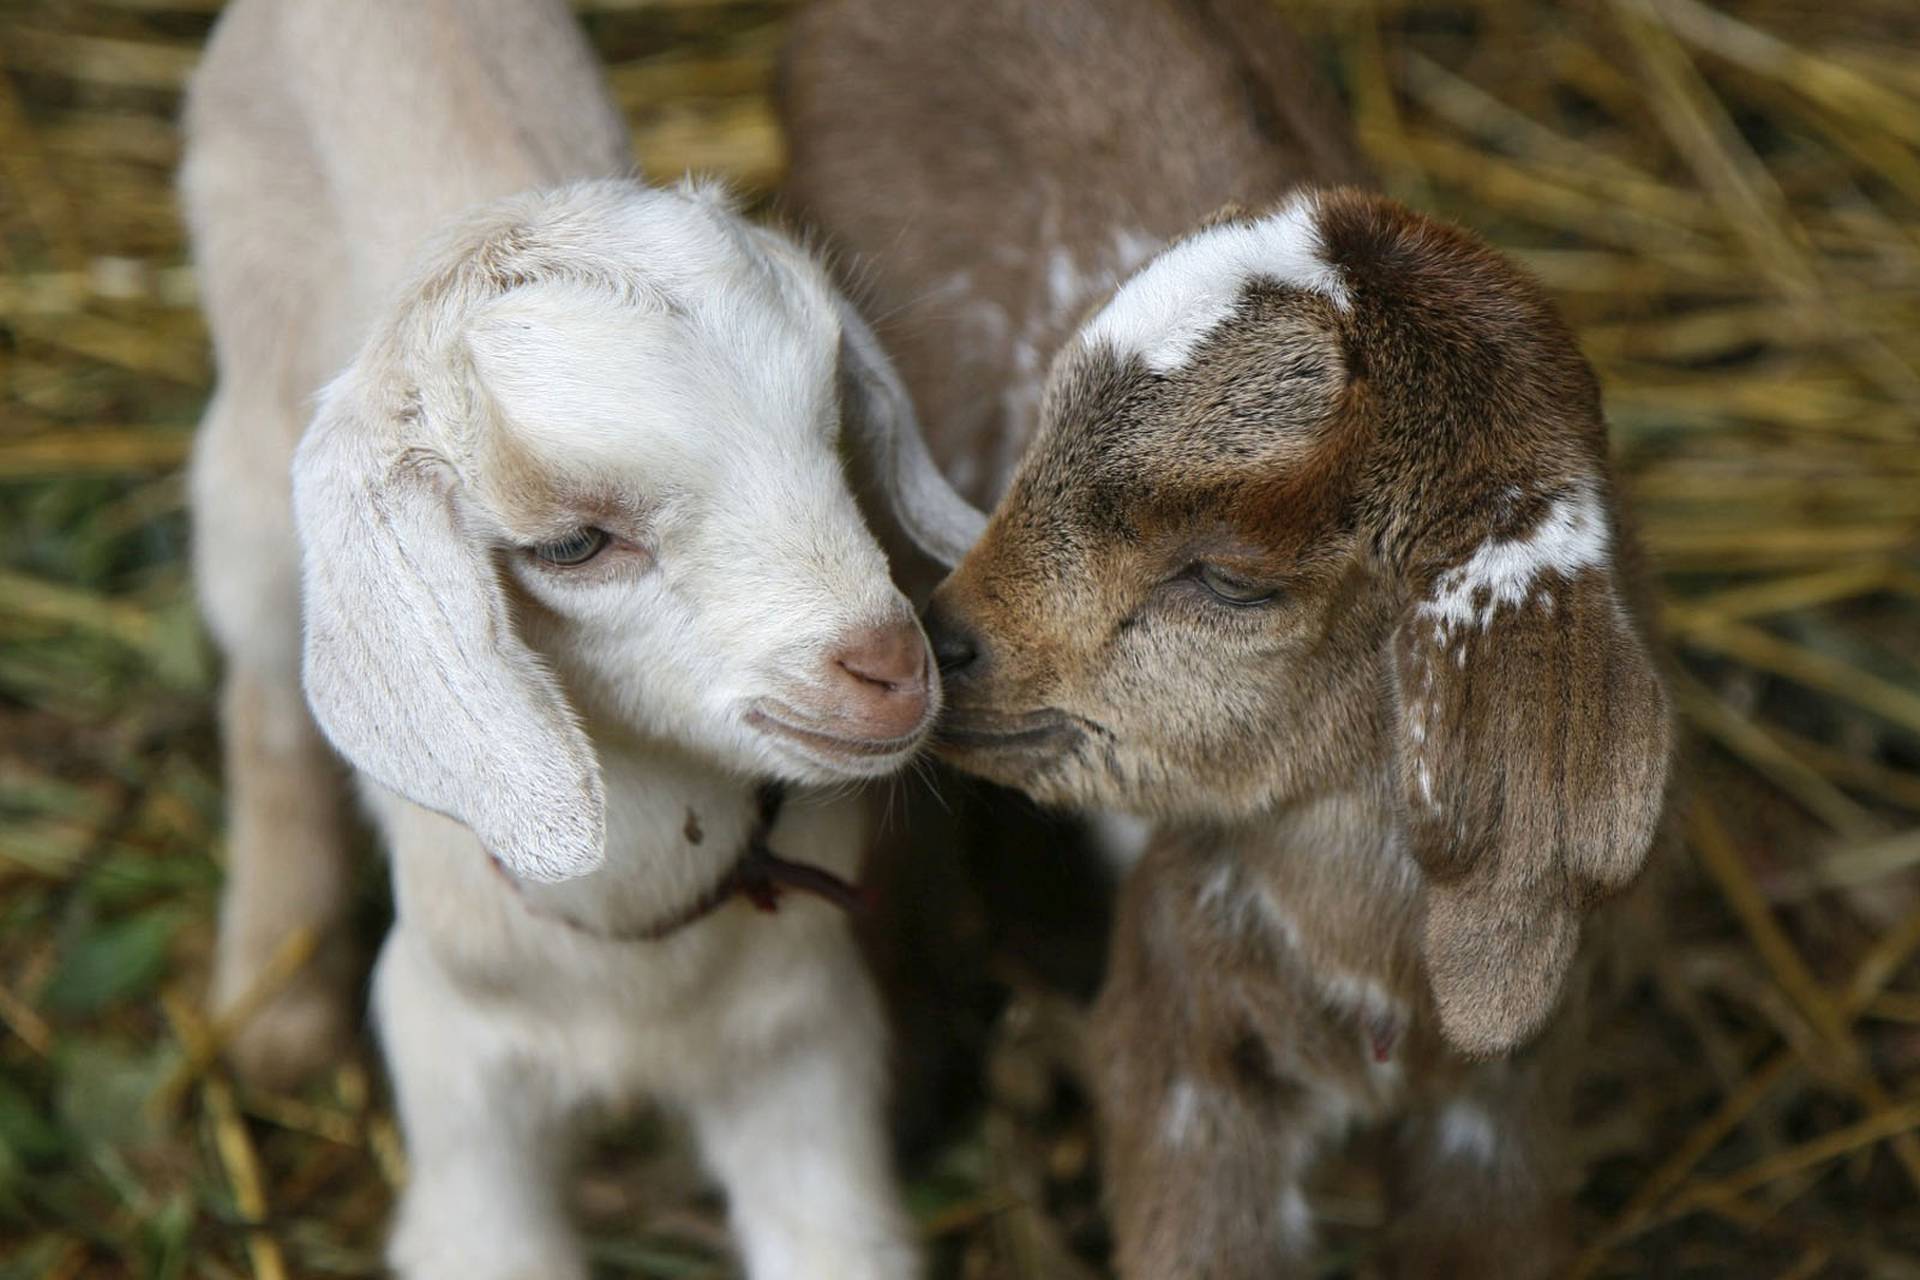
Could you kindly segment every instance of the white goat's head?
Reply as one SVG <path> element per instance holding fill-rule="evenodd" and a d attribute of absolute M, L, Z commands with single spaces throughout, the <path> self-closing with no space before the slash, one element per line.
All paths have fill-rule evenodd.
<path fill-rule="evenodd" d="M 877 776 L 901 766 L 919 746 L 939 702 L 920 630 L 850 492 L 841 445 L 866 453 L 907 533 L 948 561 L 973 537 L 979 519 L 947 489 L 928 461 L 906 398 L 866 329 L 808 256 L 788 240 L 744 222 L 712 189 L 601 181 L 510 199 L 471 218 L 433 250 L 349 369 L 327 389 L 293 467 L 296 516 L 303 547 L 307 691 L 319 722 L 347 759 L 385 787 L 467 823 L 508 870 L 534 880 L 588 872 L 604 857 L 604 797 L 589 733 L 671 741 L 732 772 L 806 782 Z"/>

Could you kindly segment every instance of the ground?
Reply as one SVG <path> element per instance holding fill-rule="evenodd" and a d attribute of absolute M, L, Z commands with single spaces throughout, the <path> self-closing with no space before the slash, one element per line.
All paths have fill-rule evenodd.
<path fill-rule="evenodd" d="M 1580 1092 L 1579 1276 L 1920 1276 L 1920 881 L 1920 100 L 1920 15 L 1907 0 L 1579 0 L 1571 3 L 1284 0 L 1348 99 L 1365 147 L 1396 194 L 1481 230 L 1536 270 L 1566 310 L 1603 375 L 1618 458 L 1663 586 L 1690 738 L 1688 843 L 1647 968 L 1594 1041 Z M 220 782 L 210 711 L 215 668 L 186 592 L 180 467 L 210 375 L 169 185 L 179 93 L 218 0 L 0 0 L 0 1195 L 0 1277 L 371 1275 L 401 1159 L 372 1053 L 297 1096 L 252 1093 L 229 1081 L 199 1006 L 221 865 Z M 909 1176 L 941 1276 L 1074 1278 L 1101 1274 L 1104 1240 L 1092 1175 L 1096 1139 L 1076 1071 L 1080 1009 L 1019 980 L 985 1065 L 991 1103 Z M 764 194 L 783 163 L 768 97 L 785 4 L 723 0 L 587 0 L 582 6 L 651 175 L 713 170 Z M 721 1213 L 662 1122 L 636 1115 L 596 1150 L 577 1193 L 605 1274 L 662 1278 L 731 1275 Z M 1314 1203 L 1336 1238 L 1328 1274 L 1369 1276 L 1379 1199 L 1365 1178 L 1333 1171 Z M 385 909 L 378 864 L 368 858 L 363 918 L 375 934 Z"/>

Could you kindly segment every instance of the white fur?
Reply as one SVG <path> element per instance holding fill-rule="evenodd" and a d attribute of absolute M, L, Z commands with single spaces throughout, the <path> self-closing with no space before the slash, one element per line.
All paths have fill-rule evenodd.
<path fill-rule="evenodd" d="M 1188 1145 L 1195 1139 L 1201 1105 L 1200 1086 L 1190 1079 L 1182 1078 L 1175 1081 L 1168 1091 L 1165 1107 L 1162 1115 L 1161 1138 L 1167 1146 L 1177 1149 Z"/>
<path fill-rule="evenodd" d="M 848 490 L 835 449 L 838 312 L 825 278 L 767 258 L 726 209 L 699 192 L 659 191 L 610 180 L 510 199 L 475 216 L 433 250 L 418 287 L 326 395 L 294 467 L 295 510 L 306 552 L 306 686 L 320 722 L 345 756 L 387 786 L 468 823 L 515 874 L 551 881 L 593 869 L 601 846 L 594 758 L 548 668 L 586 705 L 625 728 L 708 754 L 719 768 L 809 782 L 898 768 L 916 743 L 862 765 L 825 764 L 748 721 L 769 700 L 810 710 L 838 638 L 911 616 Z M 601 524 L 645 550 L 615 568 L 552 573 L 524 551 L 580 523 Z M 510 234 L 521 247 L 512 269 L 552 275 L 496 295 L 466 267 Z M 501 501 L 531 482 L 619 507 L 612 515 L 517 511 Z M 490 560 L 497 554 L 545 610 L 515 633 Z"/>
<path fill-rule="evenodd" d="M 1537 579 L 1550 575 L 1570 578 L 1587 568 L 1606 566 L 1611 553 L 1606 513 L 1591 485 L 1583 484 L 1553 501 L 1544 517 L 1528 534 L 1512 539 L 1488 538 L 1463 562 L 1439 575 L 1429 596 L 1418 605 L 1419 614 L 1434 621 L 1437 643 L 1444 643 L 1446 631 L 1473 625 L 1484 631 L 1500 607 L 1516 607 L 1527 602 Z M 1543 592 L 1542 606 L 1551 608 L 1552 594 Z M 1485 601 L 1476 606 L 1476 600 L 1484 591 Z"/>
<path fill-rule="evenodd" d="M 1403 1002 L 1394 996 L 1379 982 L 1366 976 L 1329 968 L 1316 973 L 1313 979 L 1333 1004 L 1367 1022 L 1404 1023 L 1408 1018 L 1408 1011 Z"/>
<path fill-rule="evenodd" d="M 1095 845 L 1114 868 L 1122 870 L 1129 868 L 1144 854 L 1151 840 L 1153 824 L 1139 817 L 1110 810 L 1094 812 L 1088 819 Z"/>
<path fill-rule="evenodd" d="M 1196 895 L 1196 905 L 1223 927 L 1232 932 L 1270 932 L 1286 947 L 1297 948 L 1301 937 L 1300 927 L 1262 879 L 1250 880 L 1230 857 L 1221 857 Z"/>
<path fill-rule="evenodd" d="M 402 886 L 399 923 L 381 966 L 379 1012 L 419 1178 L 402 1208 L 393 1257 L 408 1275 L 482 1272 L 528 1247 L 559 1268 L 566 1235 L 536 1174 L 563 1149 L 563 1120 L 590 1102 L 648 1091 L 684 1103 L 731 1198 L 754 1275 L 905 1275 L 912 1256 L 887 1180 L 878 1119 L 881 1026 L 844 925 L 817 902 L 789 906 L 796 923 L 764 922 L 738 906 L 664 944 L 583 941 L 560 916 L 613 932 L 663 918 L 706 893 L 742 849 L 754 775 L 820 782 L 898 767 L 920 736 L 869 762 L 827 763 L 747 722 L 766 699 L 809 706 L 839 636 L 911 616 L 853 502 L 835 452 L 837 311 L 822 279 L 787 276 L 723 224 L 734 215 L 693 195 L 608 182 L 511 202 L 500 214 L 536 241 L 549 216 L 579 235 L 558 275 L 483 301 L 455 294 L 379 336 L 328 396 L 294 467 L 296 510 L 307 551 L 308 690 L 322 725 L 353 762 L 391 790 L 462 821 L 453 824 L 395 798 L 380 809 Z M 520 550 L 580 521 L 562 510 L 555 526 L 488 501 L 507 457 L 540 482 L 624 505 L 603 523 L 645 550 L 612 567 L 555 573 Z M 817 859 L 854 872 L 858 817 L 843 809 L 814 840 Z M 515 627 L 500 596 L 494 556 L 544 608 Z M 424 433 L 377 419 L 405 386 L 419 386 Z M 411 449 L 445 457 L 445 488 L 424 485 L 399 460 Z M 705 268 L 685 281 L 648 272 L 678 250 Z M 463 1229 L 476 1218 L 514 1225 L 515 1247 Z M 807 1193 L 800 1202 L 769 1183 L 783 1167 Z M 486 864 L 489 850 L 526 883 L 516 887 Z M 704 831 L 697 846 L 683 832 L 688 812 Z M 455 260 L 476 243 L 456 236 Z"/>
<path fill-rule="evenodd" d="M 1203 230 L 1165 250 L 1124 283 L 1105 307 L 1081 330 L 1080 340 L 1088 346 L 1103 344 L 1124 356 L 1138 356 L 1152 372 L 1165 375 L 1184 366 L 1207 336 L 1231 315 L 1247 286 L 1261 279 L 1322 293 L 1344 308 L 1347 299 L 1337 269 L 1323 257 L 1312 198 L 1302 195 L 1277 212 L 1250 223 L 1231 222 Z"/>
<path fill-rule="evenodd" d="M 390 1248 L 403 1276 L 585 1276 L 560 1201 L 564 1155 L 581 1121 L 606 1104 L 647 1094 L 686 1112 L 709 1165 L 724 1185 L 749 1274 L 758 1280 L 836 1276 L 879 1278 L 914 1274 L 913 1245 L 890 1179 L 877 1103 L 885 1084 L 881 1013 L 851 937 L 833 907 L 792 899 L 770 918 L 741 901 L 660 944 L 603 943 L 556 922 L 557 913 L 605 926 L 660 908 L 664 888 L 708 883 L 745 834 L 747 787 L 721 779 L 699 761 L 670 750 L 635 755 L 609 751 L 610 858 L 601 872 L 567 884 L 519 892 L 491 870 L 469 830 L 392 796 L 381 796 L 377 807 L 398 851 L 396 891 L 402 925 L 389 937 L 376 974 L 376 1009 L 399 1100 L 413 1173 Z M 857 800 L 794 802 L 773 837 L 781 852 L 852 875 L 861 813 Z M 705 840 L 693 847 L 680 829 L 688 809 L 700 814 Z"/>
<path fill-rule="evenodd" d="M 1025 322 L 1011 343 L 1012 368 L 1000 395 L 1006 429 L 1000 455 L 993 461 L 992 472 L 1003 478 L 1011 474 L 1036 427 L 1048 370 L 1047 354 L 1053 352 L 1091 303 L 1112 290 L 1164 243 L 1140 230 L 1117 226 L 1110 231 L 1110 247 L 1092 252 L 1083 263 L 1066 246 L 1057 244 L 1046 251 L 1039 295 L 1026 310 Z M 1007 338 L 1011 323 L 1004 308 L 994 302 L 980 298 L 968 307 L 962 323 L 982 345 L 996 346 Z M 956 276 L 957 288 L 963 293 L 971 284 L 966 272 Z"/>
<path fill-rule="evenodd" d="M 1278 1227 L 1283 1240 L 1290 1249 L 1303 1249 L 1311 1244 L 1314 1232 L 1311 1207 L 1302 1189 L 1296 1185 L 1288 1185 L 1281 1190 L 1278 1217 Z"/>
<path fill-rule="evenodd" d="M 957 565 L 985 528 L 986 514 L 969 504 L 941 473 L 919 431 L 910 396 L 876 338 L 855 309 L 842 302 L 842 335 L 854 357 L 854 384 L 868 406 L 860 421 L 872 424 L 899 424 L 870 434 L 866 445 L 876 456 L 877 469 L 897 518 L 922 549 L 948 567 Z"/>
<path fill-rule="evenodd" d="M 1442 1158 L 1466 1160 L 1483 1165 L 1493 1163 L 1499 1151 L 1500 1135 L 1496 1124 L 1485 1108 L 1470 1100 L 1458 1099 L 1449 1103 L 1441 1110 L 1437 1119 L 1437 1149 Z"/>
<path fill-rule="evenodd" d="M 1209 874 L 1196 897 L 1196 904 L 1203 912 L 1224 918 L 1231 912 L 1237 909 L 1237 891 L 1238 873 L 1233 863 L 1222 858 Z"/>
<path fill-rule="evenodd" d="M 737 902 L 658 943 L 609 940 L 680 913 L 718 883 L 745 846 L 760 778 L 837 783 L 894 769 L 912 754 L 932 717 L 859 758 L 802 744 L 752 718 L 773 706 L 851 738 L 835 655 L 862 628 L 913 623 L 842 471 L 840 434 L 871 457 L 906 530 L 952 556 L 971 538 L 968 511 L 931 470 L 903 393 L 860 321 L 798 245 L 744 222 L 711 187 L 653 190 L 619 177 L 627 145 L 566 7 L 548 0 L 464 0 L 426 7 L 367 0 L 239 0 L 227 9 L 193 88 L 184 182 L 222 383 L 195 458 L 194 495 L 202 599 L 250 697 L 234 769 L 237 813 L 261 793 L 321 826 L 330 771 L 293 685 L 302 643 L 310 708 L 358 774 L 392 856 L 398 916 L 376 972 L 376 1011 L 413 1167 L 390 1250 L 409 1280 L 585 1276 L 561 1196 L 571 1129 L 599 1106 L 650 1094 L 684 1110 L 728 1199 L 749 1274 L 758 1280 L 909 1277 L 916 1249 L 888 1172 L 882 1117 L 884 1046 L 879 1007 L 843 918 L 821 902 L 791 899 L 770 919 Z M 345 856 L 337 831 L 273 831 L 268 808 L 237 836 L 225 919 L 253 919 L 302 886 L 273 853 L 283 843 L 310 860 Z M 865 837 L 861 806 L 798 791 L 770 841 L 783 854 L 853 875 Z M 622 540 L 588 567 L 555 571 L 530 551 L 586 524 Z M 269 950 L 235 951 L 223 923 L 222 966 L 244 991 Z M 310 1059 L 326 1023 L 281 1020 Z M 296 524 L 304 560 L 304 637 L 293 604 Z M 287 471 L 306 399 L 325 381 L 313 422 Z M 461 51 L 490 49 L 483 71 Z"/>

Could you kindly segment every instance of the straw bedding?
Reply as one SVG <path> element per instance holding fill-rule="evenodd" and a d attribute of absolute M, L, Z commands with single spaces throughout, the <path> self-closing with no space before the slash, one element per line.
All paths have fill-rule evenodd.
<path fill-rule="evenodd" d="M 1594 1041 L 1579 1093 L 1579 1276 L 1920 1276 L 1920 555 L 1920 8 L 1904 0 L 1580 0 L 1574 3 L 1284 0 L 1347 96 L 1365 146 L 1395 193 L 1479 229 L 1527 263 L 1559 298 L 1604 377 L 1617 453 L 1662 581 L 1691 743 L 1688 847 L 1646 977 Z M 181 466 L 210 372 L 170 187 L 178 97 L 218 0 L 0 0 L 0 1277 L 371 1275 L 402 1156 L 370 1053 L 297 1097 L 252 1094 L 227 1079 L 198 1001 L 222 859 L 211 663 L 185 584 Z M 1017 990 L 985 1067 L 993 1102 L 913 1183 L 912 1198 L 944 1276 L 1098 1276 L 1104 1239 L 1092 1176 L 1094 1134 L 1074 1072 L 1079 1011 L 1048 991 Z M 785 5 L 758 0 L 589 0 L 581 6 L 651 175 L 713 170 L 758 193 L 777 183 L 783 157 L 768 97 Z M 661 1121 L 639 1114 L 594 1152 L 576 1195 L 607 1274 L 678 1277 L 731 1275 L 721 1214 Z M 1379 1189 L 1357 1175 L 1332 1175 L 1315 1198 L 1337 1248 L 1330 1275 L 1373 1275 Z M 362 916 L 371 935 L 385 910 L 378 863 L 369 858 Z M 279 970 L 297 967 L 313 939 L 291 937 Z"/>

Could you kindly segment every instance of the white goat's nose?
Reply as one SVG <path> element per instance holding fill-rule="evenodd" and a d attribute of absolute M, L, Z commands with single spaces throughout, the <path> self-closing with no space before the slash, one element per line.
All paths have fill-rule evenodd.
<path fill-rule="evenodd" d="M 903 737 L 921 726 L 927 713 L 931 692 L 926 642 L 918 625 L 910 617 L 882 625 L 862 628 L 847 635 L 827 656 L 827 686 L 847 729 L 876 740 Z"/>

